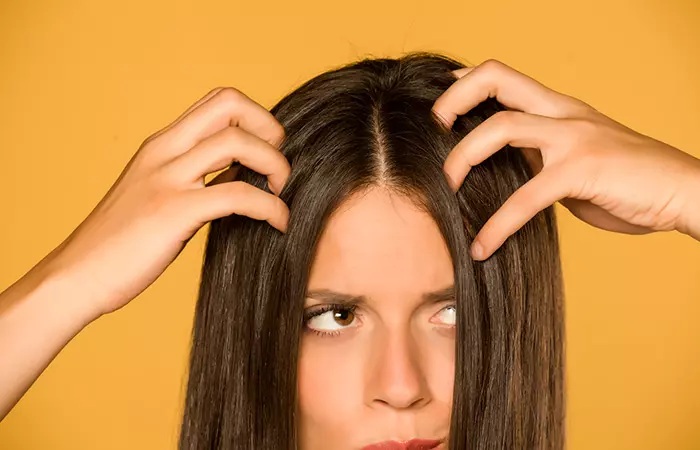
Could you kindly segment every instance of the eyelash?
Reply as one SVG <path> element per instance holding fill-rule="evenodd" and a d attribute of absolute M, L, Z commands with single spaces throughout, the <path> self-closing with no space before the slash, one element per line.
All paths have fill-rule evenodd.
<path fill-rule="evenodd" d="M 348 313 L 346 312 L 355 313 L 357 305 L 352 305 L 348 306 L 339 304 L 327 304 L 304 314 L 304 324 L 305 330 L 316 334 L 323 337 L 329 337 L 338 336 L 341 332 L 341 330 L 325 331 L 309 328 L 307 324 L 312 318 L 330 311 Z"/>
<path fill-rule="evenodd" d="M 313 318 L 329 311 L 348 313 L 347 312 L 355 313 L 357 305 L 352 305 L 348 306 L 340 304 L 327 304 L 309 312 L 304 313 L 304 319 L 303 323 L 305 331 L 312 332 L 322 337 L 333 337 L 341 334 L 341 330 L 327 331 L 323 331 L 307 327 L 308 322 Z M 456 304 L 451 304 L 445 306 L 442 310 L 450 307 L 455 308 Z"/>

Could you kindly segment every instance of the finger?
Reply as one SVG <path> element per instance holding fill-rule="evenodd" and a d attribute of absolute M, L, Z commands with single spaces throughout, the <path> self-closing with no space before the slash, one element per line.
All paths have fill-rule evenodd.
<path fill-rule="evenodd" d="M 635 235 L 654 232 L 652 228 L 632 224 L 613 215 L 601 207 L 594 204 L 589 201 L 575 198 L 564 198 L 558 202 L 569 210 L 575 216 L 583 221 L 603 230 Z"/>
<path fill-rule="evenodd" d="M 471 247 L 472 257 L 479 260 L 485 259 L 492 255 L 505 241 L 538 213 L 559 200 L 570 195 L 570 176 L 560 170 L 545 169 L 516 190 L 488 220 L 477 234 Z M 478 247 L 482 249 L 480 253 Z"/>
<path fill-rule="evenodd" d="M 507 145 L 515 147 L 538 148 L 543 154 L 543 159 L 547 157 L 545 153 L 550 144 L 556 141 L 563 132 L 557 119 L 534 115 L 518 111 L 501 111 L 494 114 L 477 126 L 460 141 L 450 152 L 444 162 L 443 168 L 452 189 L 456 192 L 473 166 L 480 163 Z"/>
<path fill-rule="evenodd" d="M 173 127 L 168 134 L 172 136 L 172 141 L 178 152 L 183 153 L 191 148 L 204 139 L 229 126 L 240 127 L 252 134 L 257 136 L 276 147 L 280 145 L 284 137 L 284 128 L 270 112 L 238 90 L 231 88 L 224 88 L 196 108 Z"/>
<path fill-rule="evenodd" d="M 210 221 L 233 214 L 243 215 L 258 220 L 264 220 L 282 232 L 286 232 L 289 218 L 289 210 L 286 204 L 278 197 L 262 190 L 248 183 L 240 181 L 235 181 L 228 183 L 223 183 L 195 190 L 186 191 L 182 193 L 183 208 L 196 217 L 199 227 Z"/>
<path fill-rule="evenodd" d="M 222 87 L 218 87 L 208 92 L 205 96 L 201 98 L 191 106 L 175 120 L 172 123 L 150 136 L 148 140 L 151 140 L 170 130 L 174 125 L 178 123 L 193 111 L 197 107 L 211 98 L 224 88 Z"/>
<path fill-rule="evenodd" d="M 568 117 L 583 108 L 583 103 L 576 99 L 553 90 L 547 87 L 538 81 L 522 73 L 499 61 L 491 59 L 480 64 L 469 70 L 457 69 L 459 78 L 435 101 L 432 110 L 444 122 L 446 126 L 451 127 L 458 115 L 464 114 L 488 98 L 494 97 L 501 103 L 510 108 L 534 114 L 552 117 Z"/>
<path fill-rule="evenodd" d="M 457 78 L 461 78 L 462 77 L 473 70 L 475 66 L 473 67 L 466 67 L 454 70 L 452 72 Z"/>
<path fill-rule="evenodd" d="M 164 169 L 177 179 L 192 182 L 202 179 L 209 173 L 225 168 L 233 162 L 238 162 L 255 171 L 268 177 L 268 183 L 272 191 L 279 195 L 291 171 L 290 163 L 280 151 L 264 140 L 238 127 L 225 127 L 224 129 L 203 140 L 186 152 L 167 164 Z"/>

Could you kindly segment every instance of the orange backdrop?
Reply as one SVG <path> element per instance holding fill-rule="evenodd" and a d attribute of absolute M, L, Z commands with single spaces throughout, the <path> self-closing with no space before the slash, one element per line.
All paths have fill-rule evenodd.
<path fill-rule="evenodd" d="M 82 221 L 107 191 L 144 138 L 170 122 L 214 86 L 234 85 L 268 108 L 306 78 L 363 56 L 396 56 L 408 50 L 436 50 L 474 64 L 495 57 L 558 90 L 577 96 L 624 124 L 700 157 L 700 4 L 695 0 L 590 0 L 583 2 L 501 0 L 497 2 L 458 0 L 427 2 L 422 0 L 284 1 L 114 1 L 12 2 L 0 1 L 0 154 L 0 291 L 9 286 L 58 244 Z M 557 204 L 567 297 L 568 450 L 700 449 L 700 243 L 676 232 L 639 236 L 618 235 L 586 225 Z M 64 349 L 0 425 L 0 448 L 14 450 L 175 449 L 189 339 L 207 226 L 198 233 L 160 279 L 126 307 L 89 325 Z"/>

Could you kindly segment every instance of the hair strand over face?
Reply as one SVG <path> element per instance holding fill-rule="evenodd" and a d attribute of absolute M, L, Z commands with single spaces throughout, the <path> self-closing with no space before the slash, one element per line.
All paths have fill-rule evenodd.
<path fill-rule="evenodd" d="M 448 153 L 463 137 L 492 114 L 506 108 L 491 98 L 457 119 L 451 130 L 446 130 L 431 113 L 432 104 L 456 79 L 450 72 L 465 65 L 451 58 L 433 53 L 415 52 L 396 58 L 364 59 L 316 76 L 283 98 L 271 111 L 284 127 L 287 136 L 279 149 L 291 163 L 292 173 L 279 197 L 290 207 L 289 227 L 284 235 L 263 221 L 233 215 L 211 221 L 193 327 L 186 399 L 179 440 L 181 450 L 223 449 L 298 449 L 297 368 L 305 293 L 316 246 L 330 215 L 351 195 L 377 186 L 407 196 L 434 219 L 446 242 L 454 267 L 457 314 L 454 392 L 448 444 L 450 449 L 506 449 L 559 450 L 564 448 L 564 319 L 563 290 L 556 221 L 553 205 L 540 212 L 514 234 L 485 262 L 471 260 L 468 249 L 477 232 L 511 194 L 535 175 L 520 149 L 508 146 L 473 168 L 456 195 L 449 187 L 441 167 Z M 265 176 L 241 166 L 238 178 L 270 193 Z"/>

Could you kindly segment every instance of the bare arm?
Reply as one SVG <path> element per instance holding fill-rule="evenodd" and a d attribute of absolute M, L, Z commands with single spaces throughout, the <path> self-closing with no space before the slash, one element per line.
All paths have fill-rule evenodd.
<path fill-rule="evenodd" d="M 65 345 L 81 330 L 100 315 L 91 305 L 87 289 L 71 279 L 68 273 L 51 272 L 43 261 L 0 295 L 0 421 L 9 412 Z"/>
<path fill-rule="evenodd" d="M 207 94 L 170 125 L 147 139 L 126 167 L 113 187 L 80 226 L 60 245 L 24 276 L 0 294 L 0 420 L 4 418 L 66 344 L 91 322 L 124 306 L 154 282 L 181 252 L 188 241 L 206 222 L 232 214 L 238 214 L 265 221 L 282 232 L 286 231 L 289 212 L 287 205 L 278 197 L 291 171 L 288 161 L 277 147 L 284 137 L 284 130 L 270 112 L 233 88 L 218 88 Z M 207 183 L 203 179 L 210 173 L 226 168 L 234 161 L 267 175 L 269 192 L 235 179 L 239 165 L 226 170 Z"/>

